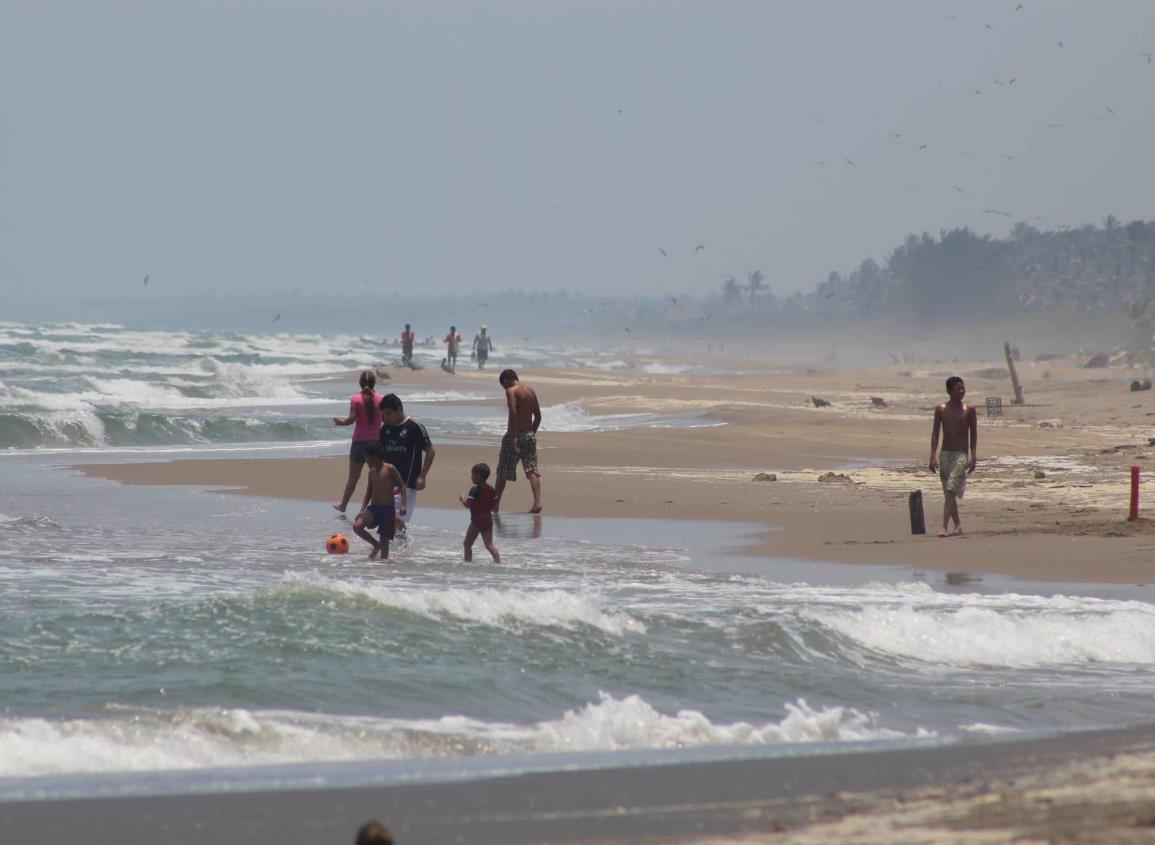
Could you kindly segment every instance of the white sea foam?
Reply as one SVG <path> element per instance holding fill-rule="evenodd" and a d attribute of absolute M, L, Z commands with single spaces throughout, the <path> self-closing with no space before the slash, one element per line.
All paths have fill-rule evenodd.
<path fill-rule="evenodd" d="M 870 649 L 924 664 L 958 667 L 1033 667 L 1087 664 L 1135 664 L 1149 666 L 1155 663 L 1155 606 L 1139 602 L 1124 602 L 1065 596 L 977 595 L 952 596 L 927 591 L 908 594 L 907 602 L 878 602 L 852 607 L 816 607 L 804 609 L 801 614 Z"/>
<path fill-rule="evenodd" d="M 365 597 L 385 606 L 432 618 L 451 618 L 516 632 L 528 627 L 572 629 L 585 626 L 616 636 L 645 632 L 645 624 L 623 612 L 605 610 L 603 599 L 592 593 L 579 594 L 558 589 L 528 590 L 469 589 L 465 588 L 428 589 L 373 582 L 335 580 L 315 574 L 286 576 L 287 585 L 323 589 L 344 595 Z"/>
<path fill-rule="evenodd" d="M 877 726 L 875 716 L 844 707 L 812 708 L 803 700 L 785 704 L 786 716 L 779 721 L 755 725 L 744 722 L 716 723 L 698 711 L 686 710 L 666 715 L 635 694 L 619 699 L 601 692 L 597 701 L 564 713 L 559 719 L 530 724 L 491 722 L 460 716 L 420 720 L 221 708 L 195 708 L 166 711 L 113 710 L 109 717 L 96 719 L 0 718 L 0 777 L 19 777 L 65 773 L 170 770 L 307 762 L 414 758 L 485 754 L 580 752 L 634 749 L 896 739 L 907 735 Z M 918 737 L 934 735 L 920 729 Z"/>

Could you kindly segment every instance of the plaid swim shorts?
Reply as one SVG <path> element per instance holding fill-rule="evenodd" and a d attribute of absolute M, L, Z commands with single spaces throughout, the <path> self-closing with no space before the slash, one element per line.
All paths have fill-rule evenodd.
<path fill-rule="evenodd" d="M 519 432 L 515 435 L 508 431 L 503 438 L 497 471 L 497 478 L 509 481 L 516 481 L 516 466 L 520 459 L 525 475 L 540 475 L 537 456 L 536 436 L 535 432 Z M 514 453 L 514 438 L 515 436 L 520 455 Z"/>

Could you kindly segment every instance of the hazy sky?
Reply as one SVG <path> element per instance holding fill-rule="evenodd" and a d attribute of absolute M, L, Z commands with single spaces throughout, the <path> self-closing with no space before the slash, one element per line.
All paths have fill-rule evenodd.
<path fill-rule="evenodd" d="M 983 211 L 994 208 L 1043 227 L 1155 216 L 1155 62 L 1155 1 L 1016 0 L 792 2 L 359 2 L 332 0 L 269 2 L 0 0 L 0 291 L 49 296 L 206 291 L 432 293 L 519 288 L 645 294 L 717 288 L 723 275 L 762 269 L 777 293 L 811 288 L 832 269 L 850 270 L 866 255 L 881 259 L 907 232 L 966 225 L 1001 235 L 1013 220 Z"/>

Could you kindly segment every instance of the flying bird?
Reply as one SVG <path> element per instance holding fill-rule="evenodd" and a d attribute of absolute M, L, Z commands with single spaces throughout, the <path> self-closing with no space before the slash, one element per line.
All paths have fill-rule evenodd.
<path fill-rule="evenodd" d="M 984 23 L 984 27 L 989 30 L 993 30 L 994 29 L 993 25 L 992 25 L 988 23 Z"/>
<path fill-rule="evenodd" d="M 667 253 L 666 252 L 663 248 L 659 247 L 658 246 L 658 250 L 664 257 L 668 257 Z"/>
<path fill-rule="evenodd" d="M 1019 3 L 1021 4 L 1016 5 L 1014 11 L 1018 11 L 1022 9 L 1023 8 L 1023 4 Z"/>
<path fill-rule="evenodd" d="M 981 212 L 985 215 L 990 214 L 994 214 L 1004 216 L 1009 218 L 1013 215 L 1004 211 L 993 209 L 985 209 Z"/>
<path fill-rule="evenodd" d="M 856 166 L 855 162 L 844 156 L 843 160 L 848 164 L 853 167 L 857 167 Z"/>
<path fill-rule="evenodd" d="M 1152 56 L 1153 56 L 1152 52 L 1146 52 L 1142 54 L 1145 56 L 1147 65 L 1152 63 Z"/>
<path fill-rule="evenodd" d="M 927 145 L 925 144 L 923 144 L 918 147 L 919 150 L 923 150 L 927 149 Z"/>
<path fill-rule="evenodd" d="M 700 244 L 695 247 L 694 251 L 697 252 L 703 251 L 705 248 L 704 244 Z"/>
<path fill-rule="evenodd" d="M 151 275 L 147 275 L 143 278 L 142 283 L 143 285 L 147 286 Z"/>
<path fill-rule="evenodd" d="M 674 295 L 670 295 L 670 299 L 672 303 L 676 305 L 677 303 L 677 299 Z"/>
<path fill-rule="evenodd" d="M 1105 107 L 1107 112 L 1113 116 L 1114 116 L 1115 112 L 1112 108 L 1108 106 L 1109 107 Z"/>
<path fill-rule="evenodd" d="M 1063 42 L 1061 41 L 1056 42 L 1058 43 L 1058 48 L 1063 48 L 1064 46 Z"/>
<path fill-rule="evenodd" d="M 278 312 L 274 317 L 272 321 L 274 323 L 280 320 L 281 316 L 280 312 Z"/>
<path fill-rule="evenodd" d="M 963 193 L 967 193 L 968 192 L 964 189 L 960 187 L 956 186 L 954 186 L 954 190 L 957 192 Z"/>
<path fill-rule="evenodd" d="M 1016 81 L 1016 78 L 1010 78 L 1007 84 L 1010 85 L 1014 85 Z"/>

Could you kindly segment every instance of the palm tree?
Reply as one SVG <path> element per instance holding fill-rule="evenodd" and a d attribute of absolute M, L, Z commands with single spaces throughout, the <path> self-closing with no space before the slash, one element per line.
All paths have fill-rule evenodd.
<path fill-rule="evenodd" d="M 723 298 L 726 303 L 734 303 L 740 301 L 741 297 L 741 287 L 733 275 L 724 277 L 723 285 Z"/>
<path fill-rule="evenodd" d="M 747 288 L 751 304 L 753 304 L 755 297 L 767 291 L 767 288 L 764 283 L 765 276 L 759 269 L 747 274 L 748 283 Z"/>

